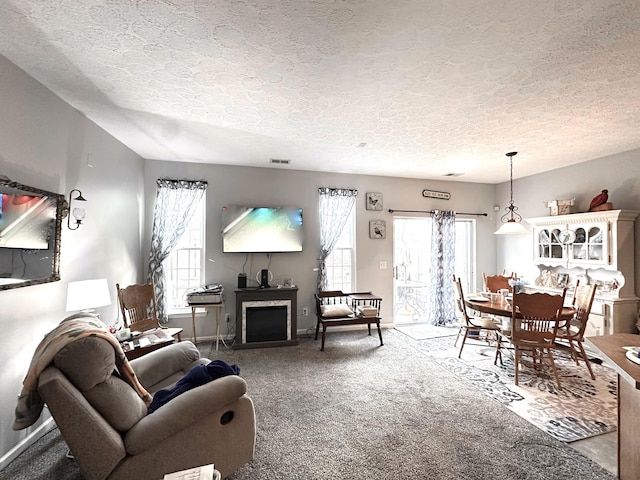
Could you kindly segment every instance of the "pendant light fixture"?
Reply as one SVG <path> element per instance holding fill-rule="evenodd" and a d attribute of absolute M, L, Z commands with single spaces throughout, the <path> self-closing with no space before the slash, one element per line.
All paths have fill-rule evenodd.
<path fill-rule="evenodd" d="M 521 224 L 522 216 L 517 213 L 518 208 L 514 205 L 513 196 L 513 158 L 518 152 L 509 152 L 505 154 L 510 160 L 510 200 L 509 205 L 505 208 L 506 212 L 501 218 L 502 224 L 498 230 L 493 233 L 498 234 L 526 234 L 530 232 Z"/>

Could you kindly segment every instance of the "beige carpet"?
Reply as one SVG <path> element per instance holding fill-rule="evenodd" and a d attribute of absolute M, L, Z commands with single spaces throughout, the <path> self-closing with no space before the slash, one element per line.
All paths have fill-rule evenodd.
<path fill-rule="evenodd" d="M 426 479 L 449 480 L 563 480 L 567 479 L 612 480 L 616 477 L 566 444 L 555 439 L 473 386 L 469 381 L 441 365 L 423 345 L 428 341 L 417 341 L 392 329 L 383 331 L 385 346 L 380 346 L 376 335 L 368 336 L 365 331 L 327 333 L 326 351 L 320 352 L 320 342 L 301 337 L 299 346 L 215 352 L 210 343 L 198 345 L 204 355 L 239 365 L 256 408 L 257 438 L 254 460 L 228 478 L 235 480 L 325 480 L 329 479 L 352 480 L 422 480 Z M 73 461 L 64 457 L 65 447 L 56 430 L 0 473 L 0 480 L 45 479 L 78 480 L 82 478 Z M 451 344 L 453 338 L 442 338 Z"/>

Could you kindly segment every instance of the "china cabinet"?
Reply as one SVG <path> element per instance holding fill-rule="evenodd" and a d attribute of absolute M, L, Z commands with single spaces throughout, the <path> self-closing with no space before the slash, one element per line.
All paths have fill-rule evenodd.
<path fill-rule="evenodd" d="M 640 299 L 635 295 L 634 224 L 639 212 L 628 210 L 611 210 L 607 211 L 541 217 L 526 219 L 533 229 L 533 260 L 541 274 L 534 284 L 527 287 L 536 290 L 552 290 L 559 285 L 546 285 L 544 279 L 569 277 L 568 302 L 571 296 L 571 291 L 577 280 L 598 285 L 586 335 L 598 335 L 624 332 L 635 333 Z"/>

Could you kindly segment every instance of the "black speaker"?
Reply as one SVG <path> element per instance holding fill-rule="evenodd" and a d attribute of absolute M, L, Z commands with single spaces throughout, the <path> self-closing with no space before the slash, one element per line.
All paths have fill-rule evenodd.
<path fill-rule="evenodd" d="M 262 269 L 260 273 L 260 288 L 269 288 L 269 270 L 267 269 Z"/>
<path fill-rule="evenodd" d="M 238 274 L 238 288 L 246 288 L 247 286 L 247 278 L 246 274 L 242 273 Z"/>

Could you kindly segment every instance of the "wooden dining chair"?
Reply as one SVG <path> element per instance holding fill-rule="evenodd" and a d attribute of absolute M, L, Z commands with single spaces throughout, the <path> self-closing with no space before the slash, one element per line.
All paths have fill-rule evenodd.
<path fill-rule="evenodd" d="M 560 296 L 546 293 L 514 293 L 512 304 L 512 322 L 509 340 L 514 349 L 515 386 L 519 384 L 519 371 L 523 355 L 531 356 L 532 368 L 538 369 L 544 366 L 545 361 L 549 364 L 559 389 L 562 390 L 552 351 L 555 347 L 556 336 L 561 322 L 560 316 L 563 306 L 566 293 L 566 287 Z"/>
<path fill-rule="evenodd" d="M 484 286 L 485 291 L 490 292 L 496 293 L 503 289 L 507 289 L 512 292 L 512 286 L 508 284 L 510 280 L 514 280 L 518 277 L 513 272 L 510 276 L 506 274 L 506 271 L 503 271 L 503 274 L 489 275 L 483 274 Z"/>
<path fill-rule="evenodd" d="M 498 324 L 493 318 L 485 316 L 484 317 L 470 316 L 464 302 L 464 294 L 462 284 L 460 278 L 454 275 L 453 279 L 456 295 L 456 304 L 459 314 L 460 327 L 454 343 L 454 347 L 456 346 L 461 335 L 462 335 L 462 340 L 458 356 L 460 358 L 466 341 L 470 336 L 474 338 L 480 338 L 484 332 L 487 341 L 495 340 L 498 328 Z"/>
<path fill-rule="evenodd" d="M 588 322 L 591 309 L 594 299 L 596 291 L 596 284 L 592 285 L 577 285 L 574 292 L 573 302 L 572 304 L 576 311 L 574 318 L 558 330 L 556 337 L 557 340 L 565 340 L 568 344 L 568 348 L 577 365 L 578 365 L 581 358 L 585 363 L 592 379 L 595 380 L 595 376 L 591 367 L 590 362 L 583 347 L 584 335 Z"/>
<path fill-rule="evenodd" d="M 143 284 L 135 284 L 122 288 L 117 282 L 116 287 L 118 299 L 125 325 L 133 331 L 136 330 L 142 332 L 153 329 L 162 328 L 166 333 L 180 341 L 183 328 L 172 328 L 162 327 L 159 322 L 157 315 L 157 309 L 153 283 Z"/>

